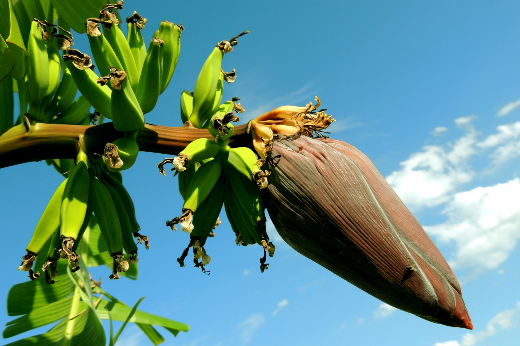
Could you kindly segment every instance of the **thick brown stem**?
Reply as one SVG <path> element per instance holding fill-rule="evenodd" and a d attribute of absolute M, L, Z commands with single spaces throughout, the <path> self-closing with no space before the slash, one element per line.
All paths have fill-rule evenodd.
<path fill-rule="evenodd" d="M 39 123 L 32 125 L 27 122 L 14 127 L 0 135 L 0 168 L 6 167 L 23 163 L 48 159 L 69 158 L 76 158 L 77 148 L 80 138 L 84 138 L 87 152 L 102 154 L 106 143 L 110 143 L 123 136 L 124 133 L 116 131 L 110 123 L 93 126 L 67 125 Z M 213 138 L 207 130 L 184 126 L 180 127 L 170 127 L 146 124 L 144 129 L 140 130 L 137 141 L 141 151 L 160 153 L 171 155 L 176 155 L 181 151 L 192 141 L 199 138 Z M 247 125 L 235 126 L 234 134 L 229 141 L 231 146 L 245 146 L 252 147 L 251 137 L 246 133 Z"/>

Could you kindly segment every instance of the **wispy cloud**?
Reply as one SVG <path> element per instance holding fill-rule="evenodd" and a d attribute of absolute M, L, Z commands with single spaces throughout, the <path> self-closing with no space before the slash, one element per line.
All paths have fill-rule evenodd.
<path fill-rule="evenodd" d="M 269 217 L 267 217 L 266 224 L 266 231 L 271 241 L 273 241 L 275 243 L 285 243 L 277 231 L 272 221 Z"/>
<path fill-rule="evenodd" d="M 265 324 L 265 316 L 261 313 L 257 313 L 250 316 L 245 320 L 237 326 L 241 329 L 240 338 L 244 343 L 248 343 L 252 338 L 254 334 L 259 328 Z"/>
<path fill-rule="evenodd" d="M 446 146 L 425 146 L 422 151 L 411 155 L 406 161 L 400 163 L 401 169 L 390 174 L 386 179 L 405 203 L 412 208 L 427 207 L 434 207 L 448 202 L 455 191 L 463 184 L 470 182 L 475 175 L 468 164 L 469 158 L 477 153 L 476 145 L 478 133 L 471 124 L 475 116 L 460 117 L 455 120 L 456 125 L 465 130 L 466 134 L 453 143 Z"/>
<path fill-rule="evenodd" d="M 387 317 L 391 315 L 393 312 L 397 310 L 396 308 L 385 303 L 383 303 L 379 305 L 379 307 L 372 313 L 374 314 L 374 318 L 378 319 L 382 319 Z"/>
<path fill-rule="evenodd" d="M 243 275 L 245 276 L 249 275 L 251 271 L 249 269 L 245 269 L 247 270 L 244 270 Z"/>
<path fill-rule="evenodd" d="M 506 260 L 515 247 L 520 235 L 520 190 L 520 179 L 516 178 L 508 182 L 487 187 L 478 187 L 468 191 L 457 193 L 442 212 L 449 217 L 446 222 L 432 226 L 423 227 L 427 233 L 434 236 L 443 243 L 456 242 L 456 257 L 450 260 L 450 265 L 455 268 L 471 268 L 477 274 L 483 271 L 496 268 Z"/>
<path fill-rule="evenodd" d="M 136 328 L 131 328 L 132 334 L 128 336 L 122 338 L 118 338 L 118 341 L 116 342 L 116 346 L 138 346 L 143 344 L 144 342 L 144 334 L 139 330 L 135 327 Z M 130 330 L 124 330 L 127 332 Z M 127 333 L 122 334 L 123 335 Z"/>
<path fill-rule="evenodd" d="M 289 301 L 286 299 L 285 299 L 281 301 L 277 304 L 277 309 L 273 311 L 272 315 L 276 315 L 278 312 L 289 304 Z"/>
<path fill-rule="evenodd" d="M 436 127 L 433 131 L 429 132 L 434 136 L 439 136 L 448 131 L 448 129 L 447 127 L 439 126 L 441 127 Z"/>
<path fill-rule="evenodd" d="M 520 99 L 513 102 L 509 103 L 503 107 L 497 112 L 496 116 L 499 117 L 505 116 L 512 112 L 515 109 L 520 106 Z"/>
<path fill-rule="evenodd" d="M 438 342 L 433 346 L 472 346 L 477 344 L 484 340 L 493 336 L 503 330 L 513 328 L 518 326 L 520 315 L 520 302 L 517 302 L 514 308 L 499 313 L 487 324 L 485 329 L 476 333 L 468 333 L 463 336 L 461 341 L 454 341 Z"/>

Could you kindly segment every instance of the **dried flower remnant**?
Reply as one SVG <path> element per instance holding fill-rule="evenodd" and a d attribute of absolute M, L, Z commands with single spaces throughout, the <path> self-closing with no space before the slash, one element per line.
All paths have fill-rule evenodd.
<path fill-rule="evenodd" d="M 94 67 L 92 60 L 90 56 L 79 51 L 79 50 L 73 49 L 69 49 L 71 50 L 68 50 L 67 54 L 63 55 L 63 61 L 72 60 L 72 64 L 78 69 L 81 70 L 85 70 L 90 68 L 93 69 Z"/>
<path fill-rule="evenodd" d="M 279 161 L 272 171 L 268 188 L 270 195 L 268 209 L 272 220 L 281 237 L 297 251 L 368 293 L 395 307 L 436 323 L 472 329 L 472 324 L 463 300 L 459 283 L 448 264 L 417 221 L 368 158 L 353 146 L 343 142 L 324 138 L 314 139 L 303 136 L 297 139 L 274 141 L 272 155 L 282 155 Z"/>
<path fill-rule="evenodd" d="M 224 76 L 224 80 L 229 84 L 235 82 L 236 78 L 236 70 L 234 69 L 230 72 L 224 72 L 221 68 L 221 74 L 222 72 Z"/>
<path fill-rule="evenodd" d="M 303 135 L 314 137 L 325 137 L 321 132 L 336 120 L 331 116 L 325 113 L 325 109 L 316 110 L 320 107 L 321 103 L 319 98 L 315 96 L 316 104 L 308 103 L 305 107 L 289 106 L 281 106 L 259 116 L 248 123 L 248 132 L 253 136 L 253 146 L 261 158 L 265 159 L 269 152 L 272 141 L 276 135 L 291 137 Z"/>
<path fill-rule="evenodd" d="M 134 25 L 141 30 L 145 28 L 145 25 L 148 19 L 144 18 L 135 11 L 134 11 L 132 15 L 126 18 L 126 22 Z"/>

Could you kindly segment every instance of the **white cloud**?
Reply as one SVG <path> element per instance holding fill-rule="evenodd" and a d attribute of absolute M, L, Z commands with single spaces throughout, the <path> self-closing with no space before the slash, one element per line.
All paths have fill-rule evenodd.
<path fill-rule="evenodd" d="M 283 308 L 289 304 L 288 300 L 286 299 L 283 300 L 277 304 L 277 309 L 273 311 L 273 313 L 271 314 L 275 315 Z"/>
<path fill-rule="evenodd" d="M 447 148 L 440 146 L 425 146 L 422 151 L 411 155 L 406 161 L 400 163 L 401 169 L 390 174 L 386 179 L 406 205 L 413 207 L 432 207 L 440 205 L 449 201 L 453 193 L 458 189 L 460 185 L 471 181 L 474 174 L 468 164 L 469 158 L 477 153 L 476 146 L 478 133 L 471 124 L 475 116 L 470 116 L 455 119 L 456 126 L 463 128 L 467 132 L 464 136 L 456 140 L 454 144 L 448 144 Z"/>
<path fill-rule="evenodd" d="M 504 269 L 500 269 L 500 271 L 499 269 L 497 273 L 500 275 L 502 275 L 506 272 L 505 271 Z"/>
<path fill-rule="evenodd" d="M 503 330 L 512 328 L 518 326 L 518 319 L 520 316 L 520 300 L 514 308 L 499 313 L 487 324 L 485 329 L 476 333 L 468 333 L 463 336 L 461 342 L 455 341 L 449 341 L 435 344 L 434 346 L 473 346 L 485 339 L 493 336 Z"/>
<path fill-rule="evenodd" d="M 134 333 L 130 336 L 129 336 L 122 338 L 118 338 L 117 343 L 116 341 L 116 346 L 124 345 L 125 346 L 138 346 L 143 344 L 143 334 L 140 330 L 134 331 Z M 136 329 L 138 328 L 133 328 L 131 329 Z"/>
<path fill-rule="evenodd" d="M 436 343 L 435 344 L 434 346 L 461 346 L 461 344 L 457 341 L 446 341 L 448 342 Z"/>
<path fill-rule="evenodd" d="M 244 343 L 248 343 L 252 338 L 254 334 L 261 326 L 265 324 L 265 316 L 261 313 L 257 313 L 250 316 L 244 321 L 237 326 L 242 329 L 240 337 Z"/>
<path fill-rule="evenodd" d="M 447 127 L 439 126 L 441 127 L 437 127 L 432 131 L 430 133 L 435 136 L 439 136 L 445 132 L 449 130 L 448 129 Z"/>
<path fill-rule="evenodd" d="M 250 274 L 251 271 L 249 269 L 245 269 L 247 270 L 244 270 L 243 275 L 246 276 L 249 274 Z"/>
<path fill-rule="evenodd" d="M 385 303 L 383 303 L 379 305 L 378 309 L 377 309 L 373 312 L 374 316 L 374 318 L 382 319 L 387 317 L 391 315 L 393 312 L 397 310 L 396 308 Z"/>
<path fill-rule="evenodd" d="M 499 117 L 505 116 L 507 115 L 515 109 L 520 106 L 520 99 L 513 102 L 509 103 L 503 107 L 497 112 L 496 116 Z"/>
<path fill-rule="evenodd" d="M 437 225 L 424 227 L 425 231 L 442 242 L 447 243 L 454 242 L 456 246 L 455 258 L 451 259 L 450 264 L 455 268 L 463 268 L 472 269 L 476 273 L 496 268 L 507 259 L 520 237 L 520 184 L 520 179 L 516 178 L 508 182 L 488 187 L 478 187 L 469 191 L 457 193 L 442 212 L 449 217 L 446 222 Z"/>
<path fill-rule="evenodd" d="M 487 149 L 496 148 L 490 155 L 493 160 L 492 164 L 493 166 L 502 164 L 510 160 L 515 157 L 520 155 L 520 122 L 517 122 L 509 124 L 503 125 L 497 127 L 497 133 L 490 135 L 480 143 L 478 143 L 478 147 L 485 150 Z"/>

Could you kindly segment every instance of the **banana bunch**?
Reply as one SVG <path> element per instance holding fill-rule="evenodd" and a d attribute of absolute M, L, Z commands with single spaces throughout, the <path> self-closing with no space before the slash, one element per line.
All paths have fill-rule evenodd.
<path fill-rule="evenodd" d="M 228 141 L 234 132 L 233 123 L 239 120 L 233 113 L 233 102 L 227 102 L 221 106 L 222 112 L 217 112 L 208 121 L 208 129 L 215 139 L 200 138 L 192 142 L 176 157 L 163 160 L 158 166 L 161 174 L 165 175 L 164 165 L 171 162 L 179 180 L 179 191 L 184 201 L 181 215 L 165 223 L 174 230 L 179 223 L 182 230 L 190 234 L 190 243 L 177 260 L 181 266 L 185 266 L 184 261 L 189 252 L 189 248 L 193 247 L 195 266 L 201 268 L 206 273 L 205 267 L 211 259 L 204 248 L 207 238 L 214 235 L 213 230 L 220 222 L 219 215 L 223 205 L 235 235 L 237 245 L 260 244 L 264 250 L 264 255 L 261 260 L 261 271 L 267 270 L 266 253 L 273 257 L 275 247 L 269 240 L 266 230 L 264 207 L 261 190 L 267 186 L 268 171 L 263 171 L 258 164 L 256 154 L 247 147 L 231 148 Z"/>
<path fill-rule="evenodd" d="M 234 46 L 238 43 L 237 38 L 250 32 L 246 31 L 229 40 L 225 40 L 218 43 L 204 63 L 196 81 L 193 93 L 185 91 L 181 94 L 181 120 L 184 122 L 189 121 L 195 128 L 208 128 L 209 124 L 208 120 L 218 111 L 222 99 L 223 89 L 223 82 L 231 83 L 235 81 L 236 76 L 235 69 L 230 73 L 224 72 L 221 67 L 224 54 L 231 52 Z"/>
<path fill-rule="evenodd" d="M 34 280 L 40 276 L 39 272 L 34 272 L 32 268 L 33 263 L 45 244 L 50 241 L 50 246 L 43 269 L 47 283 L 52 284 L 56 275 L 57 261 L 61 258 L 68 260 L 73 271 L 79 269 L 79 262 L 80 256 L 77 251 L 82 236 L 89 224 L 91 216 L 95 215 L 106 243 L 113 260 L 111 279 L 119 279 L 119 273 L 128 270 L 130 263 L 138 263 L 136 242 L 145 244 L 146 249 L 150 248 L 148 238 L 139 233 L 140 227 L 136 219 L 134 204 L 128 192 L 122 183 L 121 174 L 117 172 L 110 172 L 107 166 L 102 159 L 90 160 L 81 149 L 76 159 L 76 165 L 56 190 L 43 213 L 35 229 L 32 238 L 26 248 L 27 252 L 18 270 L 29 271 L 29 277 Z"/>

